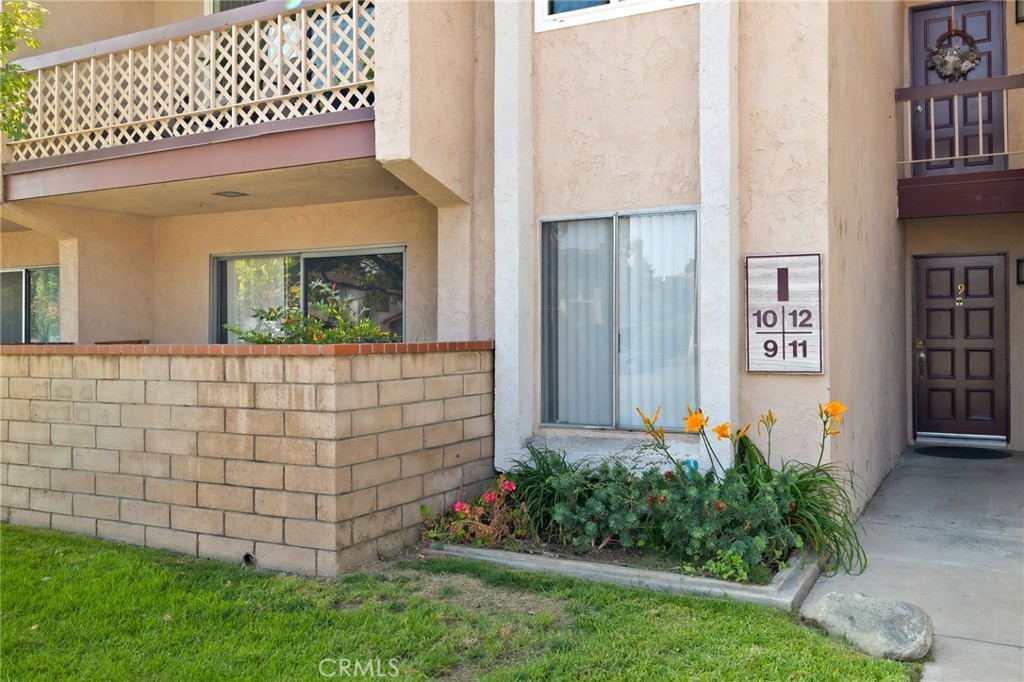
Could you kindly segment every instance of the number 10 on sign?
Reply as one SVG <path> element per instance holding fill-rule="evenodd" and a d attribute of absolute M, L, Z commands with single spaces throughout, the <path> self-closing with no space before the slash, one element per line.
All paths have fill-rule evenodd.
<path fill-rule="evenodd" d="M 822 350 L 820 267 L 820 254 L 796 255 L 748 256 L 746 260 L 747 290 L 747 370 L 753 372 L 821 373 L 822 369 Z"/>

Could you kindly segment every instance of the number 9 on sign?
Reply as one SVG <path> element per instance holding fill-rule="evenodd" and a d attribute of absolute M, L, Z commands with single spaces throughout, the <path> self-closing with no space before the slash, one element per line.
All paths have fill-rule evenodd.
<path fill-rule="evenodd" d="M 778 343 L 774 340 L 766 340 L 763 345 L 764 351 L 765 356 L 769 358 L 773 358 L 777 355 L 778 351 Z"/>

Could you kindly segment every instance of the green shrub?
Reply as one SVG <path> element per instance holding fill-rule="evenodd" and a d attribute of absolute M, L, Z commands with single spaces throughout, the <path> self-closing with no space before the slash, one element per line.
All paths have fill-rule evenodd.
<path fill-rule="evenodd" d="M 611 546 L 638 547 L 665 552 L 688 564 L 701 564 L 724 552 L 732 552 L 748 565 L 773 564 L 787 557 L 793 548 L 802 546 L 800 539 L 786 524 L 784 514 L 789 502 L 781 481 L 751 494 L 746 480 L 738 471 L 728 470 L 720 480 L 713 472 L 699 473 L 689 465 L 680 464 L 665 472 L 656 466 L 640 470 L 620 460 L 604 460 L 592 468 L 585 468 L 550 477 L 550 484 L 562 500 L 554 507 L 553 520 L 562 535 L 573 545 L 600 548 Z"/>
<path fill-rule="evenodd" d="M 322 344 L 395 342 L 401 340 L 398 336 L 386 331 L 365 315 L 365 309 L 353 313 L 353 299 L 349 296 L 342 296 L 330 285 L 320 279 L 310 284 L 308 307 L 314 312 L 307 313 L 295 307 L 280 307 L 253 310 L 253 317 L 258 321 L 256 327 L 248 330 L 236 325 L 223 325 L 242 342 L 253 344 Z"/>
<path fill-rule="evenodd" d="M 750 561 L 760 547 L 769 562 L 786 558 L 789 548 L 811 547 L 827 574 L 841 569 L 852 573 L 863 572 L 868 562 L 855 525 L 851 491 L 855 491 L 854 474 L 849 467 L 836 463 L 822 463 L 826 440 L 841 433 L 837 428 L 847 408 L 836 400 L 818 405 L 821 434 L 818 463 L 783 462 L 777 470 L 771 466 L 771 434 L 777 420 L 770 410 L 759 418 L 757 425 L 766 427 L 768 448 L 764 454 L 746 434 L 750 425 L 736 431 L 726 422 L 710 430 L 720 439 L 729 439 L 733 445 L 734 466 L 726 471 L 718 461 L 708 437 L 707 419 L 700 410 L 687 410 L 686 431 L 698 433 L 715 466 L 703 478 L 708 490 L 715 481 L 723 488 L 715 491 L 722 497 L 737 495 L 730 480 L 737 477 L 743 480 L 751 509 L 738 504 L 741 532 L 738 536 L 724 519 L 698 515 L 688 538 L 683 523 L 694 523 L 693 510 L 678 512 L 679 505 L 673 503 L 679 517 L 666 520 L 665 545 L 679 548 L 683 555 L 697 557 L 711 548 L 710 535 L 719 543 L 734 542 L 738 552 L 754 566 L 757 562 Z M 644 450 L 661 454 L 674 462 L 666 442 L 664 429 L 657 426 L 658 410 L 651 419 L 638 410 L 650 440 L 642 446 Z M 700 493 L 691 485 L 690 495 L 706 503 L 710 498 L 707 492 Z M 781 521 L 790 532 L 779 532 L 777 511 L 781 512 Z"/>
<path fill-rule="evenodd" d="M 721 552 L 731 551 L 741 557 L 748 565 L 773 564 L 786 558 L 793 549 L 801 547 L 801 540 L 785 522 L 785 513 L 789 500 L 782 482 L 753 489 L 747 479 L 737 469 L 729 469 L 719 478 L 712 470 L 701 474 L 663 476 L 654 494 L 658 500 L 664 499 L 664 503 L 654 506 L 654 521 L 659 533 L 661 546 L 685 562 L 700 563 L 709 560 Z"/>
<path fill-rule="evenodd" d="M 681 562 L 685 570 L 738 581 L 771 582 L 771 568 L 784 564 L 793 551 L 809 545 L 827 570 L 863 571 L 867 561 L 854 524 L 850 493 L 853 483 L 849 469 L 837 464 L 821 464 L 826 439 L 839 433 L 835 427 L 846 408 L 837 402 L 818 406 L 822 424 L 822 440 L 817 465 L 784 461 L 777 470 L 770 465 L 771 431 L 776 419 L 770 411 L 758 421 L 768 429 L 768 451 L 764 454 L 746 434 L 748 427 L 734 431 L 728 423 L 710 429 L 720 440 L 728 438 L 733 446 L 733 467 L 725 469 L 714 455 L 706 430 L 707 420 L 699 410 L 686 417 L 687 430 L 698 432 L 713 461 L 711 470 L 701 473 L 692 460 L 676 461 L 666 443 L 664 430 L 656 425 L 658 412 L 651 419 L 640 413 L 649 439 L 636 448 L 637 457 L 568 463 L 563 452 L 532 445 L 499 482 L 510 495 L 514 490 L 519 512 L 505 516 L 502 505 L 494 506 L 493 492 L 473 504 L 460 503 L 449 515 L 427 520 L 427 538 L 490 545 L 525 536 L 527 523 L 534 538 L 547 541 L 556 538 L 565 544 L 596 549 L 612 547 L 637 548 L 669 554 Z M 670 467 L 638 464 L 653 456 L 663 457 Z"/>
<path fill-rule="evenodd" d="M 550 480 L 552 487 L 559 499 L 553 510 L 552 517 L 561 534 L 576 546 L 587 546 L 602 549 L 613 543 L 624 548 L 641 547 L 651 544 L 649 526 L 652 520 L 651 506 L 658 503 L 652 496 L 651 475 L 659 475 L 655 468 L 642 473 L 620 460 L 601 460 L 595 467 L 581 467 L 576 470 L 553 476 Z"/>
<path fill-rule="evenodd" d="M 783 462 L 777 471 L 770 466 L 770 448 L 767 457 L 746 434 L 736 439 L 735 466 L 754 485 L 763 486 L 781 483 L 790 502 L 785 514 L 786 523 L 817 556 L 827 574 L 835 573 L 839 568 L 849 573 L 861 573 L 866 568 L 867 560 L 854 520 L 854 511 L 850 493 L 856 490 L 853 472 L 847 466 L 836 463 L 820 463 L 825 439 L 839 433 L 835 428 L 837 414 L 828 414 L 830 403 L 818 409 L 823 422 L 821 449 L 818 462 L 813 465 L 800 462 Z M 769 449 L 771 430 L 776 421 L 770 411 L 758 421 L 767 428 Z"/>

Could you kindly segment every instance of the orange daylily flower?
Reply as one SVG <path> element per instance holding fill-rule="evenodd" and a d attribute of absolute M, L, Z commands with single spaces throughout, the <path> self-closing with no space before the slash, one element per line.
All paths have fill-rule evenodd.
<path fill-rule="evenodd" d="M 663 440 L 664 438 L 664 428 L 662 427 L 654 428 L 659 417 L 661 406 L 658 406 L 653 416 L 649 418 L 639 408 L 635 408 L 640 417 L 645 428 L 643 432 L 644 435 L 654 436 Z"/>
<path fill-rule="evenodd" d="M 727 421 L 713 428 L 712 431 L 716 434 L 718 442 L 724 438 L 728 438 L 730 432 L 731 426 Z"/>
<path fill-rule="evenodd" d="M 737 433 L 735 437 L 738 440 L 744 437 L 744 436 L 747 432 L 749 429 L 750 425 L 749 423 L 739 431 Z"/>
<path fill-rule="evenodd" d="M 842 431 L 833 429 L 829 431 L 828 435 L 831 436 L 837 435 L 841 433 L 841 432 Z"/>
<path fill-rule="evenodd" d="M 701 410 L 693 411 L 687 406 L 688 415 L 684 420 L 686 425 L 685 432 L 698 432 L 708 424 L 708 420 L 703 414 Z"/>
<path fill-rule="evenodd" d="M 825 404 L 824 409 L 824 413 L 830 417 L 835 423 L 839 423 L 841 420 L 841 414 L 849 409 L 838 401 L 830 401 Z"/>

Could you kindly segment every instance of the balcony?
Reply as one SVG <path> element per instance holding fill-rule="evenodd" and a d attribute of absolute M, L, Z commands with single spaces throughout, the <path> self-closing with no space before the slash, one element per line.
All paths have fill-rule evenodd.
<path fill-rule="evenodd" d="M 396 184 L 374 161 L 375 4 L 369 0 L 334 2 L 306 0 L 290 11 L 282 1 L 271 1 L 21 60 L 20 65 L 33 76 L 24 139 L 7 141 L 3 166 L 5 201 L 61 198 L 86 208 L 95 203 L 124 206 L 119 198 L 100 195 L 85 200 L 83 193 L 192 180 L 201 184 L 206 177 L 272 172 L 314 164 L 333 164 L 339 178 L 359 177 L 378 188 L 354 198 L 373 198 Z M 159 198 L 142 194 L 136 203 L 149 204 Z"/>
<path fill-rule="evenodd" d="M 904 147 L 898 182 L 899 218 L 920 218 L 1017 212 L 1024 211 L 1024 74 L 976 80 L 906 88 L 896 90 L 897 105 L 903 123 Z"/>
<path fill-rule="evenodd" d="M 373 106 L 373 3 L 364 0 L 322 2 L 268 15 L 263 4 L 176 25 L 190 32 L 166 36 L 167 27 L 22 61 L 22 66 L 33 75 L 26 139 L 11 142 L 11 159 L 15 162 L 47 158 L 329 113 L 367 108 Z"/>

